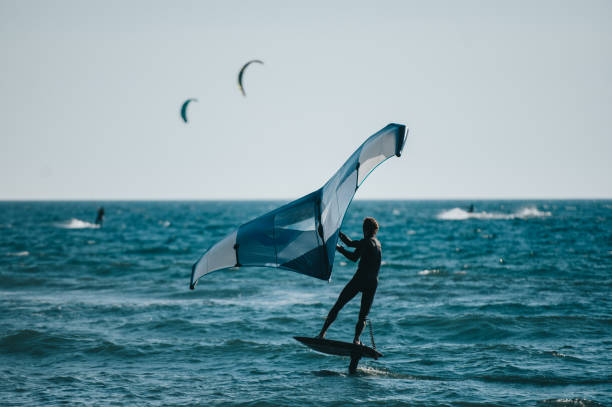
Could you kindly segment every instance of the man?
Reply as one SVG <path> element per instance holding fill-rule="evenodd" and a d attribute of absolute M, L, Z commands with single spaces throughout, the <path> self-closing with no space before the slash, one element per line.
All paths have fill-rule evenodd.
<path fill-rule="evenodd" d="M 100 225 L 101 228 L 103 224 L 104 212 L 104 208 L 102 207 L 100 207 L 98 211 L 97 216 L 95 222 L 96 225 Z"/>
<path fill-rule="evenodd" d="M 328 315 L 318 338 L 324 338 L 327 330 L 336 318 L 339 311 L 360 292 L 362 293 L 359 317 L 355 329 L 353 343 L 360 344 L 359 338 L 366 323 L 366 319 L 373 301 L 378 282 L 378 275 L 381 263 L 381 245 L 376 236 L 379 226 L 376 220 L 370 216 L 363 220 L 363 232 L 364 238 L 358 241 L 353 241 L 340 231 L 338 236 L 348 246 L 356 249 L 352 252 L 339 245 L 335 248 L 350 260 L 354 262 L 360 259 L 357 271 L 349 283 L 345 286 Z"/>

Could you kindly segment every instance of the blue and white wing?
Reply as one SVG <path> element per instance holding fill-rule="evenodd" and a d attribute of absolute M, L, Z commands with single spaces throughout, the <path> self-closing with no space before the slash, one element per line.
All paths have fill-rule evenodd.
<path fill-rule="evenodd" d="M 256 266 L 282 268 L 328 281 L 332 271 L 339 230 L 346 212 L 357 190 L 371 171 L 391 156 L 400 156 L 405 143 L 407 132 L 405 125 L 390 124 L 367 139 L 349 158 L 343 165 L 327 182 L 323 187 L 303 197 L 241 225 L 238 229 L 214 245 L 193 265 L 190 286 L 193 290 L 199 278 L 211 272 L 231 267 Z"/>

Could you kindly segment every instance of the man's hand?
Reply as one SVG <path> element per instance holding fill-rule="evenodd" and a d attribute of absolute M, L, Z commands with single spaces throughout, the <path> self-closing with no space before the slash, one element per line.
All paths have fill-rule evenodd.
<path fill-rule="evenodd" d="M 342 248 L 342 246 L 338 245 L 336 245 L 336 250 L 340 251 Z"/>
<path fill-rule="evenodd" d="M 347 236 L 341 231 L 339 231 L 339 236 L 341 239 L 345 239 Z"/>

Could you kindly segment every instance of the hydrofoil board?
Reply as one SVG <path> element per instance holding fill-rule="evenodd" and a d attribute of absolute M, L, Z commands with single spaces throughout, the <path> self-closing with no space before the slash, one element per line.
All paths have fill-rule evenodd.
<path fill-rule="evenodd" d="M 326 339 L 315 338 L 295 336 L 294 339 L 316 351 L 327 354 L 342 356 L 349 356 L 353 358 L 367 357 L 377 359 L 384 355 L 372 348 L 362 344 L 358 345 L 353 343 Z"/>

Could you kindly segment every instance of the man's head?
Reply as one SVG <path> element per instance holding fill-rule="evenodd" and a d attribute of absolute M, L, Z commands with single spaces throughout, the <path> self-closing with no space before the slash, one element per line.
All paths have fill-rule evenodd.
<path fill-rule="evenodd" d="M 363 232 L 365 237 L 371 237 L 375 236 L 378 231 L 379 227 L 378 223 L 375 219 L 371 217 L 368 217 L 364 219 L 363 224 Z"/>

